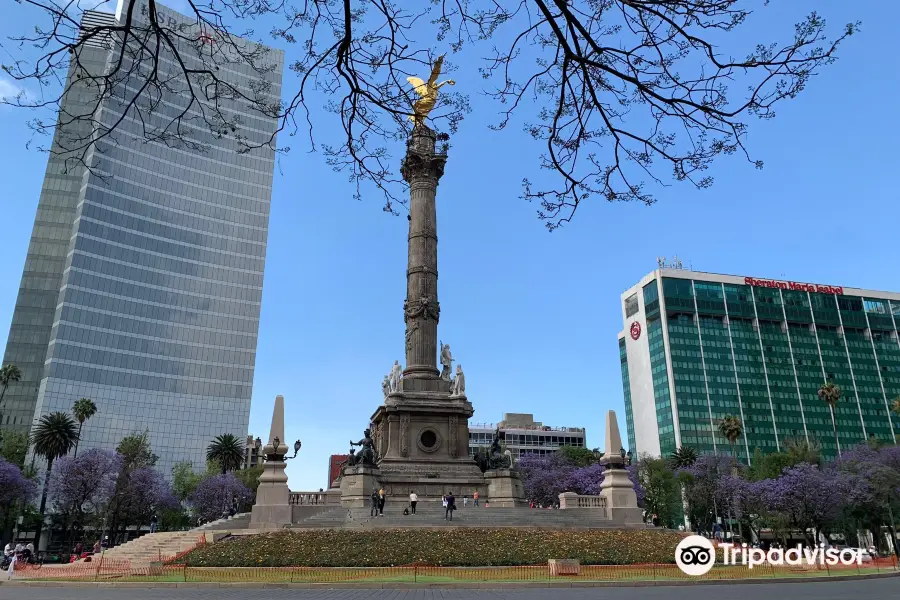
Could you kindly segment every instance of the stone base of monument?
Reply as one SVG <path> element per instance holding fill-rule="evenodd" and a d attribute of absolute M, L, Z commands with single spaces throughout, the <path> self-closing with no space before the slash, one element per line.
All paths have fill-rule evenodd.
<path fill-rule="evenodd" d="M 377 467 L 365 465 L 350 467 L 345 467 L 344 473 L 340 481 L 340 491 L 341 505 L 345 507 L 368 507 L 373 489 L 378 490 L 381 486 L 381 472 Z"/>
<path fill-rule="evenodd" d="M 290 492 L 287 482 L 287 478 L 283 474 L 283 463 L 275 463 L 271 466 L 282 468 L 271 473 L 264 471 L 256 493 L 256 500 L 251 513 L 251 527 L 255 529 L 278 529 L 292 523 L 292 513 L 290 503 Z M 261 481 L 267 474 L 276 481 Z"/>
<path fill-rule="evenodd" d="M 487 495 L 482 497 L 486 499 L 492 507 L 527 507 L 524 491 L 524 485 L 520 474 L 516 471 L 508 469 L 487 470 L 484 474 L 484 479 L 488 486 Z"/>
<path fill-rule="evenodd" d="M 292 508 L 288 503 L 283 505 L 253 505 L 251 516 L 250 528 L 255 529 L 280 529 L 290 525 L 293 519 Z"/>

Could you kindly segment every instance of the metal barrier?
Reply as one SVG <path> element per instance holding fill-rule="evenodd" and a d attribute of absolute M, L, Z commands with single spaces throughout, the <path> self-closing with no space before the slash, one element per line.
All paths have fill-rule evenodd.
<path fill-rule="evenodd" d="M 454 567 L 419 564 L 393 567 L 357 567 L 337 568 L 315 567 L 198 567 L 160 562 L 135 566 L 126 560 L 105 559 L 101 556 L 97 561 L 75 563 L 67 565 L 24 565 L 14 571 L 17 579 L 85 581 L 156 581 L 250 583 L 301 583 L 322 584 L 400 582 L 447 583 L 584 581 L 589 582 L 624 582 L 635 581 L 768 579 L 876 574 L 899 571 L 897 557 L 881 558 L 859 565 L 839 566 L 817 565 L 803 567 L 762 565 L 752 568 L 742 565 L 717 566 L 704 575 L 697 577 L 686 575 L 674 564 L 603 565 L 581 565 L 576 575 L 552 575 L 548 565 L 518 566 Z"/>

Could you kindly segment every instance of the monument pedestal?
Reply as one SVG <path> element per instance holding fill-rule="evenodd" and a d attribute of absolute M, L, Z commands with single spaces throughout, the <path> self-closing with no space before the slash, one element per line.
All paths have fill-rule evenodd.
<path fill-rule="evenodd" d="M 381 483 L 381 473 L 377 467 L 366 465 L 359 465 L 352 467 L 345 467 L 344 474 L 340 481 L 340 491 L 341 505 L 345 507 L 369 507 L 372 491 L 380 489 Z"/>
<path fill-rule="evenodd" d="M 643 523 L 643 510 L 637 506 L 637 500 L 633 485 L 626 470 L 618 468 L 607 469 L 600 487 L 600 495 L 606 499 L 606 505 L 609 518 L 615 523 L 627 525 L 638 525 Z"/>
<path fill-rule="evenodd" d="M 487 500 L 491 506 L 502 507 L 523 507 L 527 506 L 524 493 L 524 485 L 520 474 L 516 471 L 509 469 L 487 470 L 483 476 L 488 486 Z"/>

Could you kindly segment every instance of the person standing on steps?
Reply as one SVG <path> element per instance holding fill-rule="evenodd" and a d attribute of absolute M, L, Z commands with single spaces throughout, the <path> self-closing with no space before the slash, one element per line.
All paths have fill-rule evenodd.
<path fill-rule="evenodd" d="M 151 515 L 150 524 L 150 532 L 151 534 L 156 532 L 157 531 L 158 523 L 158 518 L 156 514 Z"/>
<path fill-rule="evenodd" d="M 379 494 L 377 489 L 373 487 L 371 495 L 371 502 L 370 517 L 378 517 L 379 501 Z"/>
<path fill-rule="evenodd" d="M 474 507 L 478 507 L 479 505 L 479 494 L 477 489 L 473 492 Z"/>
<path fill-rule="evenodd" d="M 379 516 L 383 516 L 384 506 L 385 506 L 386 496 L 383 486 L 379 491 Z"/>
<path fill-rule="evenodd" d="M 456 508 L 455 505 L 455 499 L 451 490 L 445 498 L 446 503 L 445 516 L 445 520 L 452 521 L 453 512 Z"/>
<path fill-rule="evenodd" d="M 418 500 L 417 495 L 413 489 L 409 495 L 411 514 L 414 515 L 416 514 L 416 510 L 417 500 Z"/>
<path fill-rule="evenodd" d="M 467 507 L 468 503 L 468 496 L 464 496 L 464 508 Z"/>

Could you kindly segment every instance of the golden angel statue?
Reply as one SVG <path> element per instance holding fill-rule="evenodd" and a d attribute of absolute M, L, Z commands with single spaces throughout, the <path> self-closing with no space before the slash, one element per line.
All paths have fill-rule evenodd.
<path fill-rule="evenodd" d="M 439 88 L 445 85 L 455 85 L 455 81 L 450 79 L 437 84 L 437 80 L 440 74 L 443 61 L 445 55 L 440 55 L 435 62 L 429 80 L 426 82 L 420 78 L 411 76 L 407 78 L 408 82 L 414 86 L 414 90 L 420 97 L 413 105 L 414 114 L 408 118 L 418 124 L 423 124 L 427 116 L 436 105 Z"/>

